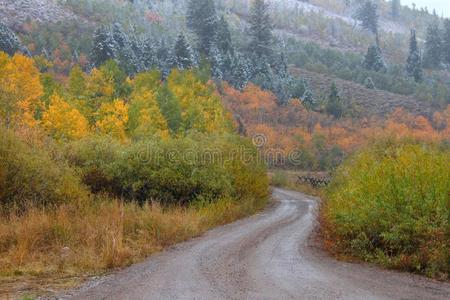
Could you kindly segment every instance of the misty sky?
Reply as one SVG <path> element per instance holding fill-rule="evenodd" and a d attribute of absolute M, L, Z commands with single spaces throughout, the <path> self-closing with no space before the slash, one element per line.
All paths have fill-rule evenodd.
<path fill-rule="evenodd" d="M 450 17 L 450 0 L 403 0 L 400 2 L 404 5 L 409 5 L 409 7 L 412 3 L 416 4 L 418 8 L 427 6 L 428 8 L 431 13 L 434 7 L 440 16 L 443 13 L 445 17 Z"/>

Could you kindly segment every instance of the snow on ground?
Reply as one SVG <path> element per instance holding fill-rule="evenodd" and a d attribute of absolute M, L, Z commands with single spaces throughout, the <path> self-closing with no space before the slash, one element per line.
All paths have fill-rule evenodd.
<path fill-rule="evenodd" d="M 40 22 L 49 22 L 53 23 L 58 21 L 70 19 L 74 19 L 75 15 L 66 9 L 61 7 L 53 0 L 0 0 L 0 19 L 8 25 L 11 26 L 21 26 L 28 18 Z"/>

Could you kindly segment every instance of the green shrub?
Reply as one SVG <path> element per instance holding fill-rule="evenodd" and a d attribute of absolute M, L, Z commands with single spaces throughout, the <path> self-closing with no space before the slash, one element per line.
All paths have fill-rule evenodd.
<path fill-rule="evenodd" d="M 325 206 L 324 215 L 326 222 L 326 229 L 338 248 L 349 254 L 358 256 L 370 261 L 380 262 L 388 266 L 422 273 L 432 276 L 449 273 L 449 235 L 450 149 L 434 145 L 425 145 L 412 142 L 383 142 L 361 151 L 342 165 L 335 175 L 335 179 L 328 192 L 328 201 Z"/>
<path fill-rule="evenodd" d="M 2 210 L 8 210 L 13 207 L 20 209 L 25 209 L 28 205 L 39 206 L 50 206 L 80 200 L 87 199 L 88 195 L 88 191 L 81 183 L 75 171 L 62 161 L 57 161 L 53 156 L 49 150 L 44 147 L 24 142 L 12 131 L 0 126 L 0 203 Z"/>
<path fill-rule="evenodd" d="M 285 171 L 280 170 L 276 170 L 273 174 L 271 178 L 271 184 L 276 187 L 284 187 L 287 185 L 288 181 L 288 179 Z"/>
<path fill-rule="evenodd" d="M 238 137 L 231 135 L 220 136 L 199 134 L 180 139 L 170 139 L 166 140 L 154 139 L 124 145 L 109 139 L 95 137 L 72 143 L 69 147 L 68 154 L 69 161 L 74 165 L 80 168 L 84 183 L 91 187 L 93 192 L 105 191 L 130 200 L 136 200 L 141 202 L 151 199 L 156 199 L 164 203 L 186 203 L 196 200 L 204 200 L 208 201 L 226 197 L 240 198 L 247 197 L 267 197 L 267 183 L 264 166 L 257 161 L 256 150 Z"/>

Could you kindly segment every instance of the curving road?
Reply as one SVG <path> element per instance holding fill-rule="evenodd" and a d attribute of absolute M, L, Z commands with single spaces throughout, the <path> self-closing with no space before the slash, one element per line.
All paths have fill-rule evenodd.
<path fill-rule="evenodd" d="M 308 244 L 308 239 L 315 225 L 315 213 L 318 206 L 316 201 L 300 193 L 277 189 L 273 192 L 278 203 L 261 214 L 210 231 L 201 237 L 179 245 L 152 257 L 144 263 L 138 264 L 97 281 L 90 282 L 83 287 L 61 298 L 75 299 L 269 299 L 450 299 L 450 284 L 432 281 L 419 276 L 383 270 L 365 265 L 338 262 Z"/>

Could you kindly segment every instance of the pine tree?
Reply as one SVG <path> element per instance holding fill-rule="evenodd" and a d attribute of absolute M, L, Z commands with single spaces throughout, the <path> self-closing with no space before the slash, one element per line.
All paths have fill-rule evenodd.
<path fill-rule="evenodd" d="M 105 26 L 100 26 L 95 32 L 93 38 L 92 61 L 96 67 L 100 66 L 105 62 L 116 57 L 117 47 L 114 39 L 109 29 Z"/>
<path fill-rule="evenodd" d="M 217 17 L 214 1 L 212 0 L 190 0 L 188 4 L 187 13 L 187 25 L 189 29 L 193 31 L 196 35 L 198 40 L 198 45 L 199 51 L 202 55 L 209 56 L 211 47 L 214 40 L 216 36 L 218 22 Z"/>
<path fill-rule="evenodd" d="M 401 9 L 401 1 L 399 0 L 391 0 L 391 14 L 393 19 L 395 19 L 395 20 L 399 18 Z"/>
<path fill-rule="evenodd" d="M 167 45 L 166 41 L 163 39 L 157 44 L 156 55 L 158 66 L 158 67 L 161 71 L 161 75 L 163 79 L 166 78 L 169 74 L 172 68 L 173 63 L 171 60 L 171 51 Z"/>
<path fill-rule="evenodd" d="M 314 95 L 309 87 L 309 85 L 307 85 L 304 93 L 301 99 L 302 99 L 302 102 L 306 108 L 311 109 L 312 109 L 316 106 L 317 102 L 314 96 Z"/>
<path fill-rule="evenodd" d="M 16 52 L 20 51 L 22 47 L 16 35 L 4 24 L 0 22 L 0 51 L 2 51 L 10 55 L 11 56 L 15 54 Z"/>
<path fill-rule="evenodd" d="M 156 51 L 154 47 L 154 43 L 152 39 L 148 38 L 142 42 L 141 47 L 141 59 L 143 64 L 144 70 L 149 70 L 154 68 L 157 66 L 157 62 Z"/>
<path fill-rule="evenodd" d="M 414 78 L 415 81 L 418 82 L 422 81 L 422 61 L 420 53 L 418 47 L 415 30 L 411 30 L 411 33 L 409 49 L 409 55 L 407 61 L 406 69 L 409 76 Z"/>
<path fill-rule="evenodd" d="M 277 76 L 281 78 L 286 79 L 290 77 L 288 70 L 288 67 L 286 59 L 284 52 L 282 52 L 279 57 L 276 61 L 274 67 L 274 71 Z"/>
<path fill-rule="evenodd" d="M 424 59 L 424 63 L 426 67 L 433 68 L 439 68 L 441 64 L 442 60 L 442 43 L 440 30 L 437 22 L 434 22 L 428 26 L 427 31 L 425 44 Z"/>
<path fill-rule="evenodd" d="M 216 45 L 218 49 L 222 54 L 229 53 L 233 56 L 235 52 L 231 37 L 231 35 L 227 21 L 226 21 L 224 16 L 222 16 L 218 22 L 217 26 L 216 41 Z"/>
<path fill-rule="evenodd" d="M 328 114 L 332 115 L 336 118 L 338 119 L 342 117 L 343 113 L 343 105 L 340 97 L 338 88 L 337 87 L 335 82 L 333 82 L 333 83 L 330 90 L 330 94 L 328 98 L 328 101 L 326 105 L 326 110 Z"/>
<path fill-rule="evenodd" d="M 250 22 L 250 36 L 251 40 L 248 48 L 249 52 L 256 54 L 256 58 L 258 59 L 264 56 L 269 59 L 272 58 L 273 52 L 272 48 L 274 39 L 272 34 L 273 26 L 270 16 L 269 9 L 269 4 L 264 0 L 255 0 L 252 7 L 251 11 Z"/>
<path fill-rule="evenodd" d="M 173 60 L 173 65 L 174 67 L 182 70 L 190 68 L 194 66 L 192 52 L 189 45 L 184 36 L 181 32 L 177 38 L 173 53 L 174 57 Z"/>
<path fill-rule="evenodd" d="M 376 89 L 375 85 L 371 77 L 367 77 L 364 81 L 364 86 L 369 89 Z"/>
<path fill-rule="evenodd" d="M 136 44 L 136 41 L 132 41 L 129 37 L 124 31 L 122 27 L 119 23 L 114 23 L 112 27 L 112 35 L 115 45 L 115 57 L 118 61 L 121 68 L 126 71 L 127 74 L 134 74 L 141 69 L 141 59 L 139 55 L 134 51 L 139 50 Z"/>
<path fill-rule="evenodd" d="M 356 13 L 355 18 L 360 21 L 362 26 L 376 35 L 378 35 L 378 19 L 379 17 L 377 11 L 378 8 L 376 3 L 371 0 L 366 0 L 361 3 L 361 4 Z"/>
<path fill-rule="evenodd" d="M 214 45 L 211 48 L 210 53 L 211 73 L 212 77 L 217 80 L 221 81 L 224 77 L 224 71 L 223 73 L 224 64 L 223 59 L 221 53 L 218 48 Z"/>
<path fill-rule="evenodd" d="M 444 22 L 444 30 L 443 45 L 442 50 L 443 48 L 443 57 L 444 63 L 448 66 L 450 66 L 450 19 L 446 19 Z"/>
<path fill-rule="evenodd" d="M 385 72 L 387 68 L 386 69 L 386 65 L 382 56 L 381 50 L 378 46 L 374 45 L 369 47 L 363 63 L 364 68 L 368 70 L 379 72 Z"/>
<path fill-rule="evenodd" d="M 250 76 L 249 65 L 245 58 L 240 55 L 236 55 L 233 60 L 232 65 L 232 73 L 231 80 L 229 81 L 234 88 L 241 90 L 243 90 L 247 84 L 249 80 Z"/>
<path fill-rule="evenodd" d="M 303 99 L 304 96 L 306 91 L 308 88 L 308 83 L 305 79 L 301 78 L 302 79 L 296 79 L 291 82 L 290 89 L 290 93 L 292 98 L 299 99 Z"/>
<path fill-rule="evenodd" d="M 128 37 L 120 24 L 116 22 L 116 23 L 113 24 L 112 29 L 112 34 L 114 41 L 115 41 L 117 50 L 119 50 L 119 51 L 124 48 L 130 43 Z"/>

